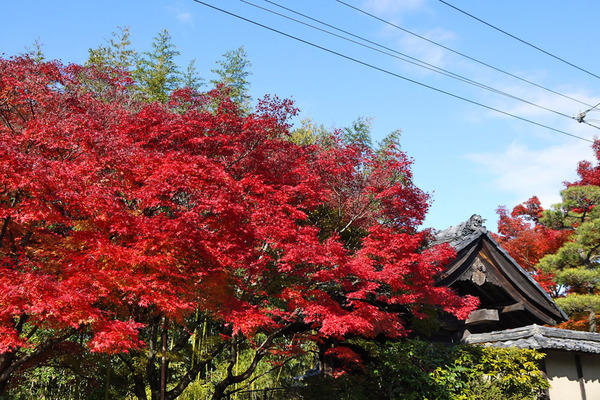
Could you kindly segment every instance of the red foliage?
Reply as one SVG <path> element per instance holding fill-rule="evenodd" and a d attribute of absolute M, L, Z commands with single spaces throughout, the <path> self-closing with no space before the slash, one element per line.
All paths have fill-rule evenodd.
<path fill-rule="evenodd" d="M 474 298 L 460 298 L 446 288 L 436 287 L 434 278 L 454 254 L 448 246 L 423 250 L 428 234 L 416 231 L 427 210 L 427 196 L 411 183 L 410 162 L 404 154 L 391 148 L 386 157 L 339 144 L 326 148 L 296 145 L 286 140 L 288 118 L 296 112 L 289 101 L 266 98 L 252 115 L 242 115 L 236 105 L 217 91 L 204 95 L 178 91 L 169 104 L 138 104 L 127 96 L 128 78 L 101 77 L 105 83 L 101 95 L 92 86 L 99 72 L 88 68 L 18 59 L 0 61 L 0 226 L 0 353 L 37 345 L 28 341 L 27 334 L 38 327 L 59 338 L 76 328 L 93 334 L 88 346 L 94 351 L 118 352 L 144 345 L 135 334 L 151 318 L 164 317 L 178 322 L 198 309 L 231 327 L 233 333 L 250 335 L 258 331 L 271 331 L 299 321 L 325 336 L 340 338 L 350 334 L 399 336 L 405 333 L 402 319 L 380 305 L 397 303 L 418 312 L 419 306 L 433 303 L 463 319 L 477 305 Z M 341 229 L 331 229 L 315 216 L 325 208 L 341 216 Z M 342 238 L 349 228 L 364 230 L 364 238 L 351 247 Z"/>
<path fill-rule="evenodd" d="M 497 211 L 499 216 L 498 227 L 498 235 L 493 235 L 496 240 L 511 256 L 522 267 L 531 273 L 538 283 L 551 294 L 556 286 L 552 276 L 543 272 L 536 267 L 540 259 L 546 255 L 555 253 L 568 239 L 570 232 L 551 229 L 540 224 L 539 219 L 544 211 L 538 198 L 534 196 L 524 203 L 515 207 L 510 215 L 505 207 L 499 207 Z"/>
<path fill-rule="evenodd" d="M 586 332 L 590 332 L 590 326 L 589 315 L 573 315 L 569 320 L 556 325 L 557 328 Z"/>
<path fill-rule="evenodd" d="M 594 165 L 589 161 L 580 161 L 578 165 L 577 172 L 580 178 L 578 181 L 571 183 L 566 183 L 567 187 L 575 185 L 576 186 L 582 186 L 591 185 L 600 186 L 600 139 L 596 139 L 592 146 L 596 159 L 596 165 Z"/>

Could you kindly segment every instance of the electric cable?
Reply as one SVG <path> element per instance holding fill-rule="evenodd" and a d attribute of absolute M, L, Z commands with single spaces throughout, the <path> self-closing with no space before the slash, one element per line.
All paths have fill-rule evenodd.
<path fill-rule="evenodd" d="M 481 107 L 546 129 L 587 142 L 593 143 L 593 141 L 583 137 L 527 119 L 493 107 L 483 104 L 435 87 L 417 81 L 357 59 L 319 45 L 268 26 L 242 16 L 212 5 L 200 0 L 192 0 L 195 2 L 255 25 L 289 38 L 337 56 L 386 74 L 449 96 Z"/>
<path fill-rule="evenodd" d="M 587 123 L 588 125 L 592 125 L 586 121 L 584 120 L 588 113 L 593 110 L 600 106 L 600 103 L 599 103 L 594 106 L 578 114 L 578 116 L 574 118 L 580 123 Z"/>
<path fill-rule="evenodd" d="M 592 105 L 564 94 L 560 93 L 536 83 L 489 64 L 439 43 L 411 31 L 375 15 L 352 5 L 340 0 L 336 0 L 337 2 L 377 20 L 427 42 L 474 62 L 501 73 L 544 90 L 592 108 Z"/>
<path fill-rule="evenodd" d="M 511 95 L 498 90 L 455 73 L 436 66 L 390 48 L 369 40 L 313 18 L 297 12 L 268 0 L 264 0 L 267 2 L 317 22 L 334 29 L 392 52 L 401 56 L 394 55 L 373 47 L 326 30 L 299 20 L 293 18 L 258 5 L 245 0 L 239 0 L 242 2 L 255 7 L 301 24 L 358 45 L 389 56 L 429 70 L 473 85 L 482 88 L 498 93 L 502 93 L 510 97 Z"/>
<path fill-rule="evenodd" d="M 486 25 L 491 28 L 500 32 L 516 40 L 541 52 L 570 66 L 579 70 L 587 74 L 600 79 L 600 76 L 597 75 L 570 62 L 543 49 L 514 35 L 491 24 L 451 4 L 443 0 L 438 0 L 442 3 Z"/>
<path fill-rule="evenodd" d="M 378 52 L 426 69 L 495 93 L 559 115 L 572 120 L 577 118 L 562 112 L 538 104 L 495 88 L 484 84 L 416 58 L 385 46 L 322 21 L 276 3 L 270 0 L 263 0 L 268 3 L 313 21 L 369 43 L 392 52 L 401 56 L 397 56 L 365 44 L 318 27 L 266 8 L 246 0 L 239 0 L 244 3 L 311 28 Z"/>

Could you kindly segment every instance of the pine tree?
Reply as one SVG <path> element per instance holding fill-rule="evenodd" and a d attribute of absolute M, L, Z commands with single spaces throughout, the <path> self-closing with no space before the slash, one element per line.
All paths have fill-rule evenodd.
<path fill-rule="evenodd" d="M 353 121 L 350 127 L 345 127 L 343 130 L 343 137 L 345 142 L 350 144 L 354 144 L 363 145 L 367 147 L 372 147 L 371 130 L 373 118 L 359 117 Z"/>
<path fill-rule="evenodd" d="M 248 70 L 252 65 L 243 46 L 236 49 L 226 52 L 223 56 L 222 60 L 216 61 L 220 68 L 213 69 L 212 72 L 218 75 L 218 79 L 211 80 L 211 84 L 218 85 L 222 84 L 229 92 L 230 97 L 244 110 L 248 111 L 250 107 L 250 103 L 252 99 L 249 93 L 250 82 L 247 80 L 252 73 Z"/>
<path fill-rule="evenodd" d="M 198 73 L 195 65 L 196 59 L 192 59 L 189 63 L 186 70 L 182 75 L 181 86 L 189 88 L 193 90 L 198 91 L 204 85 L 204 81 Z"/>
<path fill-rule="evenodd" d="M 34 41 L 34 43 L 30 46 L 26 47 L 25 52 L 23 55 L 27 57 L 32 59 L 34 62 L 39 63 L 45 61 L 45 54 L 43 48 L 43 44 L 39 38 Z"/>
<path fill-rule="evenodd" d="M 141 57 L 136 58 L 136 66 L 133 75 L 139 86 L 140 91 L 146 95 L 149 101 L 159 101 L 164 103 L 168 100 L 170 93 L 178 87 L 182 81 L 182 75 L 174 59 L 181 54 L 172 42 L 171 34 L 165 29 L 156 36 L 152 45 L 153 49 L 151 52 L 144 52 Z"/>
<path fill-rule="evenodd" d="M 129 27 L 117 27 L 118 31 L 112 33 L 112 37 L 109 42 L 101 45 L 94 49 L 88 49 L 89 57 L 85 65 L 114 68 L 129 71 L 134 64 L 134 61 L 137 55 L 135 50 L 131 49 L 131 44 Z"/>
<path fill-rule="evenodd" d="M 556 253 L 544 257 L 540 262 L 540 269 L 555 274 L 557 283 L 561 284 L 567 295 L 557 299 L 557 303 L 571 316 L 576 317 L 584 314 L 588 315 L 589 331 L 596 331 L 596 315 L 600 310 L 600 206 L 600 186 L 586 185 L 584 186 L 571 186 L 561 193 L 562 203 L 556 205 L 550 210 L 545 211 L 541 222 L 550 228 L 567 230 L 573 232 L 569 241 L 562 246 Z"/>

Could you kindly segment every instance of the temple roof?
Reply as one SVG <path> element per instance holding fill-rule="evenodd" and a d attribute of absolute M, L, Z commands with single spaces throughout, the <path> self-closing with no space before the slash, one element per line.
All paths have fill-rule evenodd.
<path fill-rule="evenodd" d="M 458 252 L 482 235 L 484 234 L 488 234 L 488 230 L 482 223 L 486 221 L 481 216 L 474 214 L 467 221 L 438 232 L 435 235 L 435 240 L 433 244 L 444 243 L 448 243 Z"/>
<path fill-rule="evenodd" d="M 486 333 L 472 334 L 463 340 L 464 343 L 473 344 L 484 344 L 499 347 L 517 347 L 522 348 L 563 350 L 568 351 L 600 354 L 600 334 L 596 333 L 575 331 L 549 327 L 539 326 L 535 324 L 519 328 Z"/>
<path fill-rule="evenodd" d="M 434 244 L 448 243 L 456 250 L 457 256 L 439 280 L 439 284 L 451 287 L 461 295 L 473 295 L 481 298 L 480 310 L 475 311 L 467 322 L 470 332 L 483 332 L 511 328 L 516 328 L 532 324 L 553 325 L 568 319 L 563 310 L 559 308 L 549 295 L 493 238 L 483 224 L 483 220 L 479 215 L 474 215 L 467 221 L 436 234 Z"/>

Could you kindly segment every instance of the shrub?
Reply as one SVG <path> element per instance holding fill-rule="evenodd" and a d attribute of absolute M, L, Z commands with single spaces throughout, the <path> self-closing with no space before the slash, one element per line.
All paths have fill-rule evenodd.
<path fill-rule="evenodd" d="M 450 347 L 421 340 L 406 340 L 401 342 L 389 342 L 384 344 L 362 341 L 361 346 L 372 356 L 372 360 L 366 363 L 364 373 L 348 373 L 336 379 L 331 377 L 312 378 L 304 387 L 294 389 L 288 398 L 319 400 L 323 399 L 357 400 L 376 399 L 429 400 L 533 400 L 539 398 L 549 385 L 539 370 L 538 362 L 545 356 L 535 350 L 523 349 L 486 347 L 463 345 Z"/>

